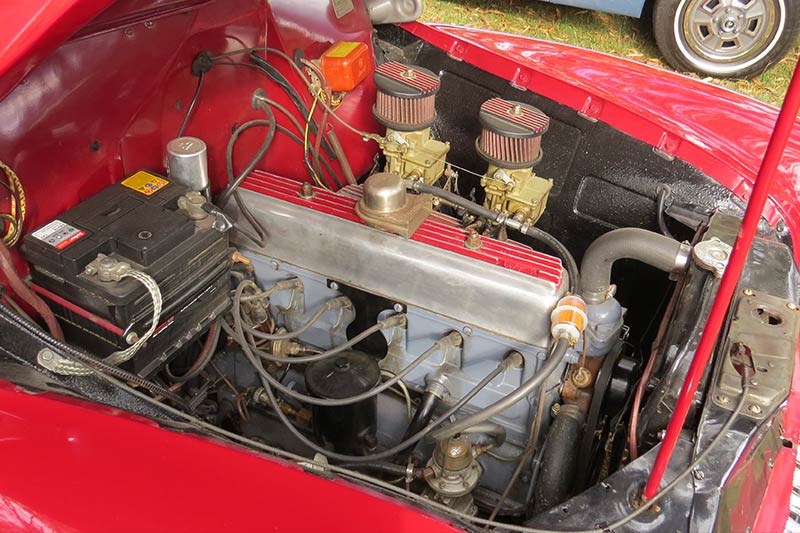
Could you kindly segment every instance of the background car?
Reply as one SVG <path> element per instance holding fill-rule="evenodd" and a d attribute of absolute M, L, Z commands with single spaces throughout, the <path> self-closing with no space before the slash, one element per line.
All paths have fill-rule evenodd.
<path fill-rule="evenodd" d="M 748 78 L 758 75 L 781 59 L 791 48 L 800 33 L 800 2 L 796 0 L 557 0 L 552 3 L 596 10 L 639 18 L 652 15 L 652 30 L 657 44 L 666 61 L 675 69 L 721 78 Z"/>

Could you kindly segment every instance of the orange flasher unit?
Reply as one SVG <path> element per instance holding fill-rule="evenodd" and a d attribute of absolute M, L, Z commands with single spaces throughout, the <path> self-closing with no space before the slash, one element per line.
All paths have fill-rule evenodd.
<path fill-rule="evenodd" d="M 321 57 L 321 69 L 331 90 L 339 92 L 350 91 L 366 78 L 371 69 L 371 63 L 369 51 L 367 44 L 360 42 L 339 41 L 330 47 Z"/>

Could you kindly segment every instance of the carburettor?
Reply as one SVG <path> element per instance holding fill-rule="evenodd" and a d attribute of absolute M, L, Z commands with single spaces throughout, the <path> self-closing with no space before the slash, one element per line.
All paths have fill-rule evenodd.
<path fill-rule="evenodd" d="M 440 87 L 440 80 L 434 73 L 421 67 L 404 65 L 398 62 L 389 62 L 378 66 L 375 71 L 375 81 L 377 88 L 376 104 L 373 111 L 376 118 L 386 129 L 386 134 L 381 146 L 386 160 L 384 171 L 403 177 L 421 180 L 428 184 L 435 184 L 447 171 L 445 160 L 450 147 L 449 143 L 440 141 L 431 136 L 431 126 L 435 118 L 435 96 Z"/>
<path fill-rule="evenodd" d="M 523 223 L 533 224 L 542 216 L 553 181 L 537 176 L 532 169 L 542 158 L 541 137 L 548 129 L 549 117 L 535 107 L 523 103 L 494 98 L 483 103 L 480 109 L 479 119 L 483 128 L 480 136 L 476 141 L 476 152 L 490 164 L 480 184 L 485 188 L 485 207 L 497 212 L 503 212 Z"/>

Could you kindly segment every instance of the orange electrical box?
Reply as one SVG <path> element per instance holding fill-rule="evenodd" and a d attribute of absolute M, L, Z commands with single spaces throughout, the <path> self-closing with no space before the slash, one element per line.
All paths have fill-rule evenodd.
<path fill-rule="evenodd" d="M 350 91 L 366 78 L 371 69 L 371 61 L 368 47 L 365 43 L 357 42 L 339 41 L 330 47 L 321 57 L 321 69 L 331 90 L 336 91 Z"/>

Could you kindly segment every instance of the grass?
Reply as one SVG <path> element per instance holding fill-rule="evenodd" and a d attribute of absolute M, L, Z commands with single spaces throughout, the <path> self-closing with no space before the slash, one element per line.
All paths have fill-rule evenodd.
<path fill-rule="evenodd" d="M 576 45 L 624 57 L 652 65 L 668 68 L 660 55 L 650 31 L 641 20 L 598 12 L 555 5 L 533 0 L 426 0 L 426 7 L 421 20 L 431 22 L 443 22 L 490 29 L 529 36 Z M 800 42 L 790 53 L 772 68 L 753 80 L 725 80 L 706 78 L 710 82 L 741 92 L 775 105 L 780 105 L 792 74 L 792 70 L 800 55 Z"/>

